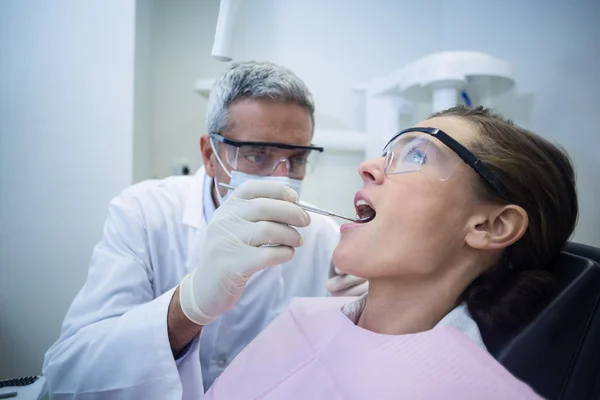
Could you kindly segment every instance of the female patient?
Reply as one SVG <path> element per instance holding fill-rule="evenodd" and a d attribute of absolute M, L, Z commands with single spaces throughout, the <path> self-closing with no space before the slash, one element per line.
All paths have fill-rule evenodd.
<path fill-rule="evenodd" d="M 386 145 L 382 157 L 360 164 L 359 173 L 365 183 L 354 199 L 359 216 L 372 216 L 368 223 L 345 225 L 333 260 L 339 270 L 369 279 L 369 294 L 357 300 L 333 298 L 296 300 L 234 360 L 208 392 L 208 399 L 375 399 L 452 398 L 518 399 L 539 397 L 528 387 L 516 379 L 487 353 L 479 332 L 483 330 L 515 330 L 532 319 L 553 295 L 554 279 L 546 269 L 549 260 L 561 250 L 574 229 L 578 211 L 573 169 L 567 155 L 549 142 L 482 108 L 472 109 L 457 107 L 437 114 L 413 128 L 400 132 Z"/>

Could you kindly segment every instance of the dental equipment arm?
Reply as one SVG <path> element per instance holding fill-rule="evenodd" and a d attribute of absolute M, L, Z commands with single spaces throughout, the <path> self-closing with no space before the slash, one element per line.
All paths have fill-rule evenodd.
<path fill-rule="evenodd" d="M 233 42 L 233 37 L 235 29 L 235 22 L 238 10 L 241 4 L 242 0 L 221 0 L 220 5 L 213 46 L 212 51 L 212 57 L 221 62 L 228 62 L 232 60 L 231 54 L 231 50 Z"/>

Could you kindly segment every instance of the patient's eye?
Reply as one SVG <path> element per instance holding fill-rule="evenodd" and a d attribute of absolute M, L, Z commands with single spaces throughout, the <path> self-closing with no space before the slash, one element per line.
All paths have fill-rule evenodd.
<path fill-rule="evenodd" d="M 427 161 L 426 157 L 425 152 L 417 147 L 413 147 L 408 150 L 404 159 L 405 162 L 409 162 L 417 164 L 423 164 Z"/>

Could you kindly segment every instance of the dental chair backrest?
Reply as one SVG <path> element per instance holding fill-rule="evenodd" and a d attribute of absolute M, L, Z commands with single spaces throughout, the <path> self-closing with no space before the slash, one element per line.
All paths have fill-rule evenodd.
<path fill-rule="evenodd" d="M 547 399 L 600 399 L 600 249 L 576 243 L 569 243 L 554 263 L 553 272 L 560 279 L 561 291 L 549 305 L 527 326 L 519 332 L 515 333 L 482 332 L 484 340 L 493 356 L 518 378 L 527 383 L 539 394 Z"/>

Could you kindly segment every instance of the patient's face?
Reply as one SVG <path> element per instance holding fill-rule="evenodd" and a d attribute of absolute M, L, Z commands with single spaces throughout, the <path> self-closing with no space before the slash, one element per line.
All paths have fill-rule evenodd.
<path fill-rule="evenodd" d="M 428 278 L 440 273 L 466 250 L 465 237 L 467 230 L 467 220 L 481 206 L 475 198 L 473 190 L 473 180 L 479 179 L 469 166 L 461 161 L 449 179 L 443 181 L 421 172 L 411 172 L 389 176 L 384 173 L 384 159 L 382 157 L 362 163 L 358 171 L 365 183 L 361 192 L 377 214 L 372 221 L 362 224 L 350 224 L 343 227 L 341 240 L 334 253 L 334 263 L 341 271 L 370 279 L 401 277 Z M 477 136 L 474 127 L 467 122 L 454 117 L 441 117 L 422 122 L 416 126 L 439 128 L 467 147 Z M 442 150 L 452 152 L 447 147 Z"/>

